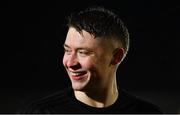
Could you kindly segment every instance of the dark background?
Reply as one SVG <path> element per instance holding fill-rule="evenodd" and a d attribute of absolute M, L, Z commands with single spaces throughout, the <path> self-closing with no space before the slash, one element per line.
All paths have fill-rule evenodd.
<path fill-rule="evenodd" d="M 14 113 L 25 106 L 23 105 L 41 97 L 59 90 L 70 84 L 68 78 L 62 65 L 63 48 L 62 45 L 66 36 L 65 22 L 65 18 L 70 12 L 85 8 L 90 5 L 100 5 L 111 9 L 119 14 L 125 24 L 129 28 L 131 42 L 129 53 L 124 61 L 120 66 L 118 72 L 118 79 L 120 86 L 133 94 L 145 99 L 161 107 L 165 113 L 177 113 L 180 108 L 180 93 L 179 89 L 180 75 L 180 37 L 179 33 L 180 23 L 180 6 L 177 1 L 139 0 L 134 1 L 126 0 L 122 1 L 118 0 L 62 0 L 50 2 L 41 1 L 9 1 L 7 10 L 5 9 L 2 23 L 5 24 L 2 31 L 5 36 L 1 38 L 2 48 L 1 57 L 2 64 L 0 85 L 0 113 Z"/>

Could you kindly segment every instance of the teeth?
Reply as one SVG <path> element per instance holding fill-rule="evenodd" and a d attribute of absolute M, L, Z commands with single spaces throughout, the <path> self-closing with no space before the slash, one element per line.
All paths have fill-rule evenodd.
<path fill-rule="evenodd" d="M 82 73 L 74 73 L 70 72 L 71 75 L 73 76 L 77 76 L 81 74 Z"/>

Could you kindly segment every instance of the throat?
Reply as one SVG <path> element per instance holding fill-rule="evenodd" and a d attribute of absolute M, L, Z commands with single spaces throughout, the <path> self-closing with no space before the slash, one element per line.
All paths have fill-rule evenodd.
<path fill-rule="evenodd" d="M 115 103 L 118 97 L 118 91 L 113 91 L 109 93 L 87 93 L 80 91 L 76 91 L 74 92 L 75 94 L 76 99 L 85 104 L 90 106 L 98 108 L 102 108 L 110 106 Z"/>

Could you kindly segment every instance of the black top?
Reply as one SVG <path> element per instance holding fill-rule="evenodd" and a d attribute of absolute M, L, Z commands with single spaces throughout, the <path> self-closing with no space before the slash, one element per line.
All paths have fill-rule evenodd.
<path fill-rule="evenodd" d="M 87 105 L 79 101 L 75 98 L 73 90 L 70 87 L 69 89 L 58 92 L 50 96 L 44 98 L 38 101 L 36 101 L 31 104 L 27 108 L 23 113 L 47 113 L 56 113 L 54 114 L 63 113 L 105 113 L 103 114 L 108 113 L 137 113 L 152 114 L 156 113 L 157 114 L 162 113 L 158 107 L 150 103 L 133 96 L 124 91 L 119 91 L 119 96 L 116 102 L 112 105 L 108 107 L 102 108 L 97 108 L 90 106 Z"/>

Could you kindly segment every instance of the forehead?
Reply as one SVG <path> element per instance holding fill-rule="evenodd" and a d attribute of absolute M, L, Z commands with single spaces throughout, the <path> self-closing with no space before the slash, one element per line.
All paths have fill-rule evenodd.
<path fill-rule="evenodd" d="M 99 38 L 94 38 L 94 36 L 87 32 L 83 30 L 82 29 L 82 33 L 80 33 L 74 28 L 69 28 L 68 32 L 66 37 L 65 44 L 66 45 L 70 47 L 84 47 L 91 48 L 104 47 L 108 46 L 108 44 L 107 40 L 106 40 Z"/>
<path fill-rule="evenodd" d="M 83 30 L 82 33 L 79 33 L 76 29 L 71 27 L 72 28 L 69 28 L 66 38 L 66 41 L 64 42 L 76 42 L 77 41 L 82 43 L 86 41 L 94 41 L 93 38 L 94 37 L 87 32 Z"/>

